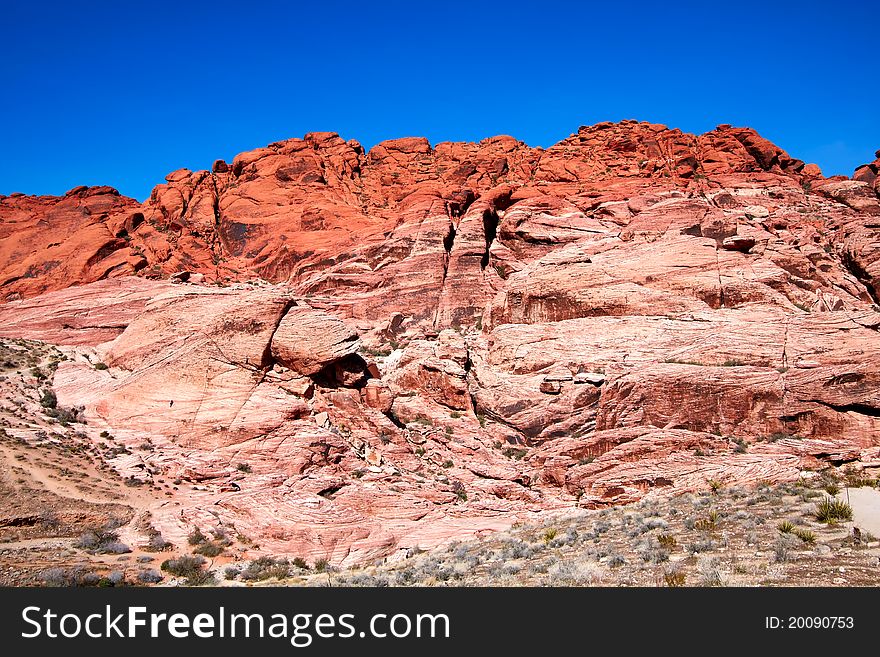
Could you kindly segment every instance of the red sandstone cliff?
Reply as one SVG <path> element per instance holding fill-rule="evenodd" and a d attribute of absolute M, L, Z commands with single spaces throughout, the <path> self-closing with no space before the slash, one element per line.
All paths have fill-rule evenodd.
<path fill-rule="evenodd" d="M 691 490 L 711 480 L 793 479 L 802 468 L 874 459 L 880 443 L 880 311 L 879 161 L 857 169 L 854 179 L 827 178 L 750 130 L 723 126 L 698 137 L 652 124 L 624 122 L 586 127 L 545 151 L 506 137 L 433 146 L 418 138 L 387 141 L 368 151 L 329 132 L 281 142 L 216 163 L 211 172 L 174 171 L 142 206 L 108 188 L 77 188 L 61 198 L 13 196 L 0 199 L 0 333 L 93 349 L 111 368 L 98 372 L 82 360 L 61 365 L 54 383 L 62 402 L 85 405 L 95 427 L 123 428 L 158 445 L 146 466 L 206 484 L 206 493 L 186 502 L 196 524 L 211 520 L 207 508 L 259 536 L 267 547 L 351 561 L 507 523 L 535 510 L 626 502 L 653 490 Z M 255 467 L 246 478 L 230 465 L 243 459 Z M 165 517 L 168 532 L 183 532 L 178 517 Z M 172 285 L 168 276 L 204 284 Z"/>

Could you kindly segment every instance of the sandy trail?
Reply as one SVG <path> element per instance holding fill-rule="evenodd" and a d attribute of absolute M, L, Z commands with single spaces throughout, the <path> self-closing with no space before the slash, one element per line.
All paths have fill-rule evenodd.
<path fill-rule="evenodd" d="M 880 537 L 880 490 L 869 487 L 861 487 L 859 488 L 850 488 L 841 492 L 839 496 L 842 500 L 847 500 L 853 509 L 854 517 L 854 524 L 864 531 L 869 532 L 875 536 Z"/>

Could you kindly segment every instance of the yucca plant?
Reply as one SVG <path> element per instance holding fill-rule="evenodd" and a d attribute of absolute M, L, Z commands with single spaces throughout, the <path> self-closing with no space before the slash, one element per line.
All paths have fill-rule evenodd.
<path fill-rule="evenodd" d="M 841 520 L 851 520 L 853 515 L 853 511 L 851 506 L 845 502 L 831 497 L 827 497 L 817 505 L 815 517 L 821 522 L 832 523 Z"/>
<path fill-rule="evenodd" d="M 804 544 L 811 545 L 815 545 L 816 541 L 816 535 L 812 531 L 802 528 L 794 528 L 791 533 L 801 539 Z"/>

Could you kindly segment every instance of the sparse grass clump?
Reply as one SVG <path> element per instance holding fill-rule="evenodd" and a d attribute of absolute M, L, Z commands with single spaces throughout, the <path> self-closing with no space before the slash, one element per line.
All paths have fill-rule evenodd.
<path fill-rule="evenodd" d="M 675 537 L 670 534 L 663 533 L 665 534 L 660 534 L 656 537 L 658 542 L 660 546 L 667 550 L 671 550 L 675 548 L 677 544 Z"/>
<path fill-rule="evenodd" d="M 781 533 L 786 534 L 794 532 L 795 527 L 793 523 L 787 520 L 784 520 L 778 524 L 777 528 Z"/>
<path fill-rule="evenodd" d="M 677 588 L 685 586 L 686 580 L 686 573 L 676 570 L 672 570 L 664 572 L 664 581 L 667 587 L 673 588 Z"/>
<path fill-rule="evenodd" d="M 516 460 L 521 460 L 527 453 L 527 449 L 509 447 L 502 450 L 502 456 Z"/>
<path fill-rule="evenodd" d="M 555 528 L 547 528 L 542 532 L 541 536 L 541 540 L 546 544 L 553 540 L 557 535 L 559 531 Z"/>
<path fill-rule="evenodd" d="M 832 497 L 837 495 L 841 491 L 840 487 L 835 481 L 831 481 L 826 483 L 823 488 L 826 493 Z"/>
<path fill-rule="evenodd" d="M 815 533 L 809 530 L 802 528 L 794 528 L 791 533 L 801 539 L 804 544 L 809 545 L 816 545 L 816 537 Z"/>

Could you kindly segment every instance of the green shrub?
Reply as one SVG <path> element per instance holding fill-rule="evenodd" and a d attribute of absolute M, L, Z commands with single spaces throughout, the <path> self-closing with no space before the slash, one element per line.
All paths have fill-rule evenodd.
<path fill-rule="evenodd" d="M 107 370 L 108 366 L 104 363 L 102 362 L 98 362 L 94 364 L 94 369 L 99 370 Z"/>
<path fill-rule="evenodd" d="M 52 390 L 45 390 L 41 398 L 40 403 L 44 408 L 51 408 L 53 409 L 57 407 L 57 398 L 55 394 Z"/>
<path fill-rule="evenodd" d="M 777 529 L 781 532 L 785 534 L 791 533 L 794 531 L 795 527 L 793 523 L 787 520 L 784 520 L 778 524 Z"/>

